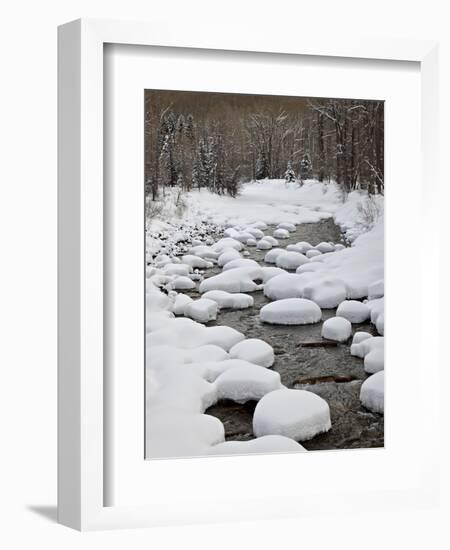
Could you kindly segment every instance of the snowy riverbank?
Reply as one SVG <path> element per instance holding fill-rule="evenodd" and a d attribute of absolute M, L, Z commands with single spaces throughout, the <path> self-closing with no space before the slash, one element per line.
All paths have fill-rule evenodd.
<path fill-rule="evenodd" d="M 258 338 L 253 338 L 231 326 L 221 325 L 221 314 L 246 308 L 260 318 L 260 322 L 299 326 L 311 323 L 320 327 L 324 338 L 347 342 L 350 357 L 349 337 L 360 323 L 373 321 L 375 333 L 383 334 L 383 242 L 382 197 L 373 200 L 354 191 L 344 203 L 336 185 L 308 181 L 301 187 L 280 181 L 266 180 L 245 185 L 239 198 L 219 197 L 206 191 L 190 192 L 177 219 L 170 204 L 159 213 L 172 217 L 151 221 L 147 234 L 147 457 L 157 457 L 304 450 L 300 443 L 332 428 L 328 401 L 302 389 L 287 389 L 280 378 L 272 346 Z M 253 420 L 253 432 L 262 441 L 242 442 L 231 450 L 229 442 L 224 445 L 225 431 L 221 420 L 203 412 L 223 399 L 241 403 L 259 401 Z M 289 238 L 303 224 L 315 224 L 330 218 L 334 219 L 353 246 L 324 242 L 293 241 Z M 383 368 L 382 339 L 368 335 L 375 345 L 357 343 L 352 350 L 372 374 Z M 380 384 L 369 384 L 369 379 L 360 396 L 366 406 L 380 412 Z M 270 301 L 268 314 L 259 309 L 252 296 L 261 296 Z M 335 326 L 322 322 L 337 305 L 340 309 Z M 300 373 L 302 359 L 298 356 Z"/>

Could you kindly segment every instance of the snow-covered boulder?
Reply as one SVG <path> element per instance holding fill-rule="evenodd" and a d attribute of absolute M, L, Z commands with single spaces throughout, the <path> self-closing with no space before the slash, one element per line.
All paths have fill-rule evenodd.
<path fill-rule="evenodd" d="M 173 263 L 169 263 L 164 265 L 163 269 L 163 273 L 170 276 L 172 275 L 187 276 L 193 271 L 192 266 L 185 264 Z"/>
<path fill-rule="evenodd" d="M 295 245 L 299 250 L 300 248 L 301 253 L 306 254 L 307 251 L 313 249 L 313 246 L 308 242 L 304 241 L 300 241 L 295 244 Z"/>
<path fill-rule="evenodd" d="M 346 249 L 344 248 L 346 247 L 342 244 L 338 243 L 339 244 L 335 244 L 334 247 L 336 252 L 339 251 Z"/>
<path fill-rule="evenodd" d="M 289 237 L 289 232 L 288 230 L 279 228 L 280 229 L 276 229 L 273 234 L 273 237 L 277 239 L 288 239 Z"/>
<path fill-rule="evenodd" d="M 233 269 L 244 267 L 249 267 L 260 268 L 259 264 L 254 260 L 250 259 L 240 258 L 239 259 L 235 259 L 228 262 L 223 266 L 223 272 Z"/>
<path fill-rule="evenodd" d="M 253 227 L 250 226 L 245 228 L 245 231 L 249 233 L 253 236 L 254 239 L 260 239 L 264 237 L 264 233 L 260 229 Z"/>
<path fill-rule="evenodd" d="M 230 293 L 225 291 L 217 290 L 212 290 L 214 291 L 209 291 L 203 294 L 203 298 L 206 298 L 215 301 L 218 305 L 219 310 L 224 309 L 244 309 L 253 306 L 254 302 L 253 298 L 247 294 L 239 293 Z"/>
<path fill-rule="evenodd" d="M 269 435 L 246 441 L 226 441 L 213 446 L 209 448 L 207 454 L 216 456 L 229 455 L 241 455 L 265 453 L 267 454 L 274 453 L 307 452 L 302 445 L 290 438 L 284 436 L 274 435 Z"/>
<path fill-rule="evenodd" d="M 315 249 L 321 252 L 321 253 L 325 253 L 334 252 L 335 249 L 334 244 L 332 244 L 328 242 L 322 242 L 315 246 Z"/>
<path fill-rule="evenodd" d="M 310 259 L 314 257 L 319 256 L 322 254 L 319 250 L 315 249 L 310 249 L 305 252 L 306 257 Z"/>
<path fill-rule="evenodd" d="M 303 255 L 303 249 L 295 244 L 290 244 L 286 246 L 286 251 L 290 251 L 302 253 Z"/>
<path fill-rule="evenodd" d="M 267 394 L 260 400 L 255 409 L 253 420 L 253 432 L 258 437 L 268 435 L 282 435 L 298 441 L 303 441 L 311 439 L 316 435 L 327 431 L 331 428 L 330 411 L 326 401 L 314 393 L 302 390 L 286 389 L 281 389 Z"/>
<path fill-rule="evenodd" d="M 267 250 L 271 249 L 273 245 L 265 238 L 259 240 L 256 245 L 259 250 Z"/>
<path fill-rule="evenodd" d="M 252 234 L 253 233 L 251 233 L 247 231 L 243 231 L 238 233 L 237 234 L 234 238 L 240 242 L 245 244 L 247 241 L 254 238 Z"/>
<path fill-rule="evenodd" d="M 352 345 L 354 344 L 358 344 L 367 339 L 372 337 L 373 335 L 367 332 L 361 331 L 357 331 L 359 332 L 355 332 L 355 333 L 352 340 Z"/>
<path fill-rule="evenodd" d="M 220 347 L 216 345 L 204 345 L 191 349 L 185 349 L 181 350 L 183 354 L 183 361 L 187 364 L 196 363 L 204 361 L 223 361 L 229 359 L 229 354 Z"/>
<path fill-rule="evenodd" d="M 272 346 L 260 339 L 250 338 L 252 339 L 247 339 L 240 342 L 231 348 L 229 354 L 231 358 L 241 359 L 258 365 L 264 367 L 271 367 L 274 362 L 274 352 Z"/>
<path fill-rule="evenodd" d="M 236 359 L 228 359 L 213 361 L 204 360 L 185 364 L 185 368 L 203 379 L 211 383 L 216 381 L 217 377 L 227 370 L 238 366 L 245 367 L 249 365 L 249 363 L 245 361 Z M 215 384 L 213 388 L 216 388 Z"/>
<path fill-rule="evenodd" d="M 370 315 L 369 309 L 367 305 L 361 302 L 354 300 L 345 300 L 339 304 L 337 309 L 336 316 L 345 318 L 352 323 L 362 323 L 368 319 Z"/>
<path fill-rule="evenodd" d="M 304 297 L 313 301 L 322 308 L 329 309 L 337 307 L 341 302 L 345 300 L 347 292 L 345 284 L 340 280 L 328 277 L 318 277 L 317 280 L 312 280 L 304 286 L 303 293 L 303 297 Z M 308 274 L 305 274 L 297 276 L 304 276 Z"/>
<path fill-rule="evenodd" d="M 217 262 L 219 266 L 223 266 L 227 263 L 233 260 L 241 258 L 241 254 L 237 250 L 233 249 L 229 249 L 222 253 L 218 258 Z"/>
<path fill-rule="evenodd" d="M 194 320 L 202 323 L 206 323 L 213 320 L 217 319 L 218 306 L 216 302 L 212 300 L 205 298 L 200 298 L 202 299 L 195 300 L 187 304 L 184 309 L 184 315 Z"/>
<path fill-rule="evenodd" d="M 257 269 L 242 267 L 228 270 L 204 280 L 200 283 L 199 290 L 202 294 L 211 290 L 223 290 L 227 292 L 238 293 L 253 292 L 260 289 L 260 285 L 255 283 L 253 279 L 262 279 L 262 274 Z"/>
<path fill-rule="evenodd" d="M 373 374 L 382 370 L 384 370 L 384 348 L 379 347 L 372 350 L 364 356 L 364 370 L 369 374 Z"/>
<path fill-rule="evenodd" d="M 266 253 L 264 260 L 267 263 L 276 263 L 277 258 L 280 254 L 285 252 L 284 249 L 280 248 L 273 248 L 273 249 Z"/>
<path fill-rule="evenodd" d="M 165 458 L 187 456 L 198 456 L 206 453 L 211 446 L 216 445 L 224 441 L 224 426 L 218 419 L 210 415 L 200 414 L 189 414 L 185 412 L 171 411 L 158 412 L 153 415 L 151 409 L 147 415 L 146 431 L 147 453 L 147 458 Z"/>
<path fill-rule="evenodd" d="M 313 302 L 309 300 L 298 298 L 291 298 L 278 300 L 262 307 L 260 311 L 260 317 L 261 321 L 272 324 L 289 325 L 298 325 L 311 324 L 319 322 L 322 316 L 321 309 Z"/>
<path fill-rule="evenodd" d="M 266 235 L 265 237 L 264 235 L 264 240 L 265 240 L 272 244 L 272 246 L 278 246 L 279 244 L 278 240 L 272 236 Z"/>
<path fill-rule="evenodd" d="M 368 287 L 368 300 L 373 300 L 379 298 L 384 297 L 384 279 L 382 279 L 371 283 Z"/>
<path fill-rule="evenodd" d="M 171 258 L 166 254 L 159 254 L 155 257 L 154 262 L 156 267 L 160 268 L 168 264 L 173 263 Z"/>
<path fill-rule="evenodd" d="M 233 238 L 225 237 L 218 241 L 211 247 L 216 253 L 220 254 L 226 250 L 231 248 L 239 251 L 243 249 L 243 243 L 238 240 Z M 252 237 L 249 233 L 247 239 Z"/>
<path fill-rule="evenodd" d="M 287 274 L 287 272 L 281 268 L 275 267 L 269 266 L 271 267 L 262 267 L 261 270 L 263 283 L 267 282 L 271 279 L 279 275 Z"/>
<path fill-rule="evenodd" d="M 321 333 L 323 338 L 339 342 L 343 342 L 347 341 L 350 337 L 352 332 L 352 327 L 350 322 L 346 319 L 342 317 L 333 317 L 326 320 L 323 324 Z"/>
<path fill-rule="evenodd" d="M 309 262 L 308 258 L 302 254 L 298 252 L 290 251 L 285 251 L 277 256 L 276 261 L 276 265 L 281 268 L 286 269 L 293 270 L 304 264 Z"/>
<path fill-rule="evenodd" d="M 184 311 L 186 306 L 194 300 L 189 296 L 185 294 L 179 293 L 176 297 L 174 302 L 172 306 L 172 310 L 175 315 L 184 315 Z"/>
<path fill-rule="evenodd" d="M 251 224 L 251 227 L 253 227 L 262 231 L 264 231 L 268 229 L 268 227 L 266 223 L 262 221 L 258 221 Z"/>
<path fill-rule="evenodd" d="M 350 350 L 351 355 L 363 358 L 371 351 L 375 349 L 384 349 L 384 337 L 380 336 L 375 337 L 373 336 L 370 338 L 365 339 L 357 344 L 352 344 Z"/>
<path fill-rule="evenodd" d="M 289 232 L 294 232 L 296 229 L 296 225 L 288 222 L 282 222 L 277 225 L 277 229 L 284 229 L 288 231 Z"/>
<path fill-rule="evenodd" d="M 300 275 L 288 273 L 286 274 L 278 275 L 270 279 L 264 286 L 264 292 L 265 296 L 272 300 L 277 300 L 289 298 L 299 298 L 303 297 L 303 291 L 305 287 L 314 277 L 314 273 L 305 273 Z"/>
<path fill-rule="evenodd" d="M 219 255 L 220 254 L 211 247 L 206 245 L 199 245 L 197 246 L 191 247 L 189 250 L 189 255 L 193 255 L 198 256 L 204 259 L 217 259 Z"/>
<path fill-rule="evenodd" d="M 248 365 L 236 367 L 228 369 L 216 379 L 215 383 L 218 399 L 229 399 L 237 403 L 244 403 L 251 400 L 258 400 L 268 393 L 282 388 L 279 372 L 268 369 L 249 363 Z"/>
<path fill-rule="evenodd" d="M 379 315 L 384 313 L 384 297 L 372 300 L 366 302 L 368 309 L 369 307 L 370 313 L 370 319 L 372 323 L 376 324 Z"/>
<path fill-rule="evenodd" d="M 246 245 L 251 247 L 255 247 L 257 245 L 257 241 L 253 238 L 249 238 L 246 242 Z"/>
<path fill-rule="evenodd" d="M 371 376 L 362 384 L 360 392 L 360 399 L 364 407 L 373 412 L 384 414 L 384 369 Z"/>
<path fill-rule="evenodd" d="M 188 277 L 186 276 L 178 276 L 170 283 L 169 284 L 173 290 L 189 290 L 195 288 L 195 282 Z"/>
<path fill-rule="evenodd" d="M 377 330 L 377 331 L 380 335 L 384 335 L 384 313 L 382 313 L 378 315 L 375 325 Z"/>
<path fill-rule="evenodd" d="M 183 255 L 182 260 L 183 264 L 189 265 L 191 268 L 206 269 L 212 268 L 214 264 L 211 262 L 197 256 L 193 255 Z"/>

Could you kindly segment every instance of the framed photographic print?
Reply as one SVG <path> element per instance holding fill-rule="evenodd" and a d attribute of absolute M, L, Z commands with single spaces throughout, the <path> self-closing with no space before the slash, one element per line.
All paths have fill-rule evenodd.
<path fill-rule="evenodd" d="M 424 390 L 422 379 L 436 380 L 438 369 L 433 330 L 424 322 L 406 323 L 405 318 L 434 319 L 438 305 L 429 295 L 437 290 L 436 274 L 421 268 L 435 252 L 427 248 L 435 229 L 433 193 L 438 108 L 435 96 L 436 44 L 428 42 L 342 41 L 247 34 L 232 38 L 219 30 L 193 42 L 181 27 L 174 40 L 154 24 L 80 20 L 60 27 L 59 38 L 59 521 L 78 530 L 249 519 L 317 513 L 335 506 L 351 511 L 357 502 L 366 507 L 420 505 L 435 498 L 438 482 L 434 444 L 411 449 L 416 432 L 434 442 L 438 411 L 434 392 Z M 417 258 L 413 269 L 405 258 Z"/>

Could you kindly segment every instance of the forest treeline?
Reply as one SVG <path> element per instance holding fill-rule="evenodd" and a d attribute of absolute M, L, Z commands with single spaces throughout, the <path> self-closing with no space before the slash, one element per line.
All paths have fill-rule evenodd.
<path fill-rule="evenodd" d="M 190 112 L 178 112 L 169 104 L 147 112 L 145 122 L 145 171 L 146 193 L 155 201 L 166 187 L 177 187 L 183 190 L 206 188 L 216 193 L 236 196 L 241 182 L 269 178 L 301 181 L 313 177 L 321 181 L 335 180 L 345 194 L 356 189 L 367 189 L 371 194 L 384 193 L 384 105 L 381 101 L 330 99 L 307 99 L 306 106 L 298 111 L 263 109 L 232 118 L 208 116 L 194 117 Z"/>

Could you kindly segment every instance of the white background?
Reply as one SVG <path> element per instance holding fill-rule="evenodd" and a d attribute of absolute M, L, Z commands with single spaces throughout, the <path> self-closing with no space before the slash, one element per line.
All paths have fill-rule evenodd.
<path fill-rule="evenodd" d="M 3 548 L 35 547 L 58 548 L 157 548 L 217 548 L 238 549 L 257 545 L 262 548 L 311 546 L 315 548 L 386 548 L 398 543 L 407 548 L 448 548 L 449 480 L 447 471 L 443 471 L 444 507 L 439 510 L 413 510 L 367 517 L 363 509 L 353 516 L 336 516 L 230 525 L 80 534 L 54 524 L 56 496 L 56 25 L 81 16 L 132 19 L 171 18 L 183 21 L 197 34 L 203 26 L 216 21 L 229 26 L 232 35 L 234 22 L 256 26 L 263 33 L 274 27 L 293 34 L 312 28 L 325 35 L 336 32 L 348 35 L 368 31 L 371 35 L 434 38 L 441 40 L 441 98 L 449 98 L 450 42 L 445 2 L 342 1 L 322 1 L 317 3 L 248 1 L 204 2 L 171 0 L 164 11 L 163 2 L 102 0 L 53 2 L 12 1 L 2 13 L 0 109 L 1 146 L 0 255 L 1 260 L 0 393 L 1 458 L 0 479 L 1 516 L 0 543 Z M 441 101 L 441 174 L 446 177 L 446 160 L 450 146 L 448 134 L 449 104 Z M 442 435 L 443 464 L 449 460 L 448 432 Z M 448 240 L 448 216 L 442 210 L 442 234 Z M 442 369 L 442 397 L 449 380 L 448 371 Z M 411 441 L 411 450 L 426 443 L 417 432 L 417 438 Z M 447 187 L 443 184 L 441 205 L 449 204 Z M 441 246 L 443 257 L 448 255 L 448 246 Z M 450 279 L 447 269 L 442 278 Z"/>
<path fill-rule="evenodd" d="M 417 243 L 435 239 L 423 231 L 420 223 L 409 223 L 408 238 L 398 221 L 405 204 L 405 187 L 395 182 L 408 181 L 408 207 L 410 220 L 420 220 L 422 215 L 420 168 L 412 160 L 420 157 L 420 71 L 417 63 L 343 61 L 338 59 L 243 55 L 239 53 L 185 51 L 181 54 L 170 49 L 115 46 L 107 48 L 105 78 L 108 93 L 105 134 L 109 140 L 106 149 L 110 216 L 105 235 L 110 237 L 111 262 L 105 263 L 105 273 L 115 273 L 108 286 L 111 291 L 105 302 L 115 304 L 108 313 L 111 377 L 114 381 L 110 405 L 112 446 L 105 454 L 114 458 L 107 505 L 149 504 L 155 506 L 154 517 L 160 509 L 170 508 L 172 517 L 177 517 L 178 502 L 181 517 L 186 518 L 187 508 L 201 517 L 249 517 L 244 502 L 259 518 L 276 503 L 308 501 L 310 514 L 316 498 L 320 503 L 320 511 L 333 510 L 337 501 L 342 509 L 362 497 L 367 513 L 371 504 L 377 510 L 388 492 L 419 486 L 422 472 L 432 469 L 436 422 L 430 421 L 434 404 L 433 394 L 421 396 L 421 378 L 434 378 L 430 368 L 421 372 L 421 351 L 429 346 L 435 336 L 432 325 L 408 324 L 403 319 L 415 317 L 418 301 L 410 299 L 426 284 L 426 296 L 435 282 L 415 268 L 404 278 L 404 255 L 418 258 Z M 389 372 L 386 401 L 386 449 L 378 450 L 271 455 L 255 458 L 245 457 L 143 461 L 144 407 L 143 367 L 144 333 L 143 327 L 144 285 L 135 285 L 142 277 L 143 221 L 143 89 L 175 89 L 180 88 L 192 90 L 315 96 L 326 94 L 333 97 L 381 98 L 385 100 L 385 141 L 388 146 L 385 170 L 387 184 L 386 243 L 389 333 L 396 337 L 387 339 L 386 361 Z M 426 434 L 430 444 L 416 448 L 412 457 L 410 443 L 418 433 Z M 414 345 L 399 346 L 398 341 L 414 340 Z M 421 414 L 419 404 L 429 412 L 428 417 Z M 302 472 L 301 480 L 292 475 L 296 471 Z M 255 503 L 259 498 L 263 503 L 258 510 Z M 377 494 L 369 500 L 364 493 Z M 404 500 L 412 501 L 410 493 Z"/>

